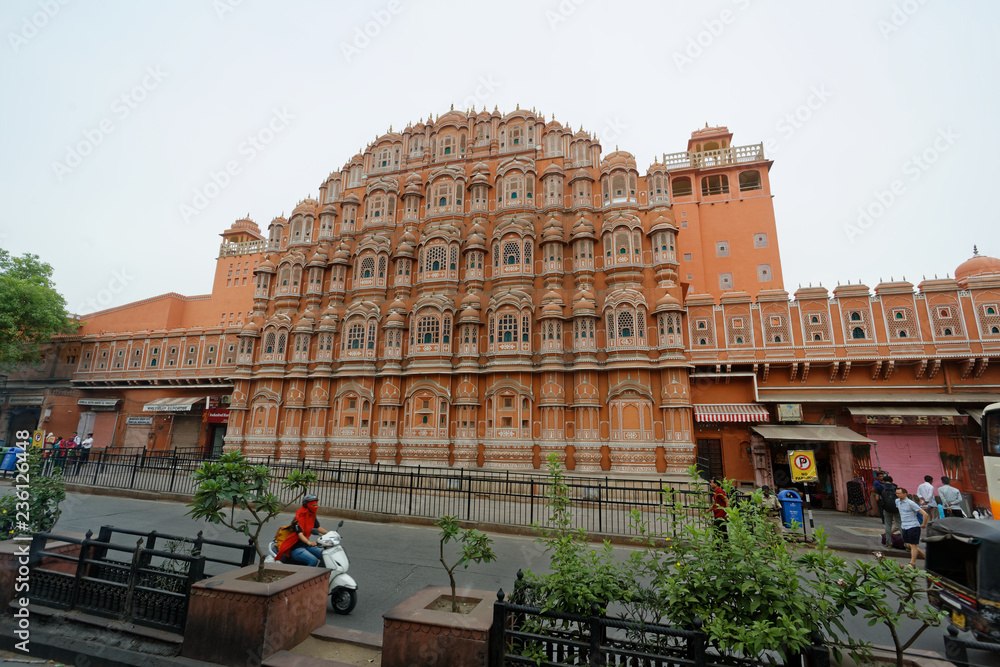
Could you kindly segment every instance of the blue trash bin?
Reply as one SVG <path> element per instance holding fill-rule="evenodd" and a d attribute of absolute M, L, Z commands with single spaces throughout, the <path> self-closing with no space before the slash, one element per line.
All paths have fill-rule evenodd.
<path fill-rule="evenodd" d="M 803 508 L 804 502 L 798 492 L 794 490 L 785 490 L 778 493 L 778 498 L 782 507 L 782 523 L 787 528 L 791 528 L 793 520 L 800 526 L 804 525 L 804 517 Z"/>
<path fill-rule="evenodd" d="M 0 470 L 7 472 L 11 472 L 16 470 L 16 463 L 17 455 L 24 452 L 25 450 L 19 447 L 10 447 L 3 456 L 2 463 L 0 463 Z"/>

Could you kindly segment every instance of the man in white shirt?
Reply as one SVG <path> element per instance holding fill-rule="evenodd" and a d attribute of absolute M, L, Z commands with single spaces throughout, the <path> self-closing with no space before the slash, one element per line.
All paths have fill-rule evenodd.
<path fill-rule="evenodd" d="M 81 442 L 80 446 L 82 450 L 81 459 L 82 462 L 85 463 L 89 460 L 90 451 L 93 445 L 93 433 L 88 433 L 86 438 Z"/>
<path fill-rule="evenodd" d="M 923 483 L 919 485 L 916 491 L 917 502 L 923 510 L 927 511 L 930 520 L 933 520 L 937 515 L 934 499 L 934 492 L 932 484 L 933 477 L 925 474 Z"/>
<path fill-rule="evenodd" d="M 950 485 L 950 478 L 942 475 L 941 479 L 942 485 L 938 490 L 945 513 L 945 517 L 956 517 L 967 518 L 961 506 L 962 496 L 960 491 Z"/>
<path fill-rule="evenodd" d="M 908 491 L 901 487 L 896 489 L 896 505 L 899 510 L 901 529 L 904 543 L 910 551 L 911 555 L 910 567 L 915 567 L 918 554 L 926 559 L 926 555 L 919 548 L 920 532 L 925 526 L 930 516 L 918 504 L 908 497 Z"/>

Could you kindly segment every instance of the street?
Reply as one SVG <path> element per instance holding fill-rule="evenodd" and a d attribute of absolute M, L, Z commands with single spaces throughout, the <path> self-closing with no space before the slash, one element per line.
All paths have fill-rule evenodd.
<path fill-rule="evenodd" d="M 359 583 L 359 603 L 350 616 L 339 616 L 328 610 L 327 622 L 341 627 L 382 634 L 382 614 L 423 587 L 430 585 L 448 586 L 448 578 L 439 560 L 438 530 L 432 527 L 350 521 L 340 530 L 351 564 L 350 573 Z M 70 493 L 62 506 L 63 514 L 53 533 L 84 533 L 88 530 L 96 532 L 104 525 L 194 537 L 201 530 L 208 539 L 241 542 L 240 536 L 227 528 L 193 520 L 185 515 L 188 508 L 181 503 Z M 457 585 L 481 589 L 510 591 L 519 568 L 548 572 L 548 557 L 534 538 L 492 533 L 497 562 L 456 570 Z M 849 618 L 846 625 L 852 637 L 867 639 L 878 645 L 892 645 L 888 630 L 881 626 L 869 627 L 862 618 Z M 943 628 L 929 628 L 915 643 L 911 649 L 943 652 Z M 999 666 L 997 655 L 970 651 L 970 661 L 974 664 Z M 267 539 L 271 539 L 277 527 L 289 523 L 293 515 L 287 514 L 269 523 L 263 531 Z M 320 516 L 323 527 L 334 530 L 338 521 L 336 517 Z M 900 636 L 909 638 L 917 624 L 911 621 L 901 627 Z M 450 565 L 457 557 L 455 546 L 445 546 L 445 558 Z M 616 547 L 614 552 L 624 558 L 630 547 Z M 135 545 L 135 539 L 122 536 L 118 541 Z M 844 554 L 848 558 L 869 557 Z"/>

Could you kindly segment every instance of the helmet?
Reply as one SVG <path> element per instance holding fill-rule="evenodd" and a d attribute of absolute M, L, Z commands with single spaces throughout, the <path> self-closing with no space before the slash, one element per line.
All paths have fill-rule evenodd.
<path fill-rule="evenodd" d="M 303 506 L 311 502 L 317 502 L 318 498 L 315 494 L 309 493 L 304 496 L 302 502 Z"/>

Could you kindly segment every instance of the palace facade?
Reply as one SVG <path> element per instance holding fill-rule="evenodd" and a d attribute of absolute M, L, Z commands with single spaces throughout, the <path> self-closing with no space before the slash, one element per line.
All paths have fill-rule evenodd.
<path fill-rule="evenodd" d="M 847 508 L 846 482 L 880 466 L 914 489 L 924 474 L 949 474 L 974 495 L 985 491 L 977 419 L 983 405 L 1000 400 L 1000 260 L 977 255 L 958 268 L 954 278 L 862 284 L 784 290 L 767 160 L 761 144 L 736 145 L 725 126 L 693 131 L 683 152 L 665 154 L 641 172 L 630 152 L 604 153 L 594 137 L 522 109 L 507 114 L 451 112 L 382 136 L 321 183 L 318 197 L 301 200 L 288 218 L 274 218 L 264 234 L 252 220 L 240 220 L 224 233 L 211 296 L 166 295 L 92 315 L 76 338 L 78 363 L 71 382 L 106 445 L 223 448 L 276 457 L 533 470 L 552 452 L 578 473 L 677 474 L 696 461 L 706 472 L 750 483 L 788 486 L 788 451 L 811 448 L 819 459 L 820 484 L 812 489 L 829 507 Z"/>

